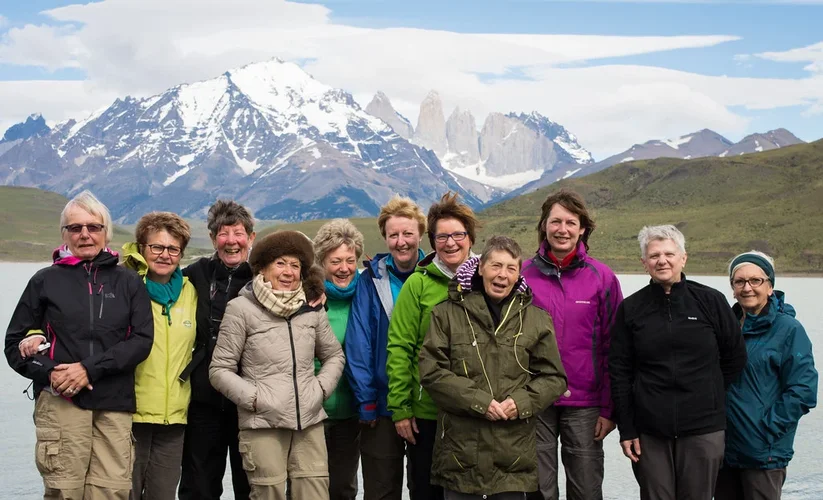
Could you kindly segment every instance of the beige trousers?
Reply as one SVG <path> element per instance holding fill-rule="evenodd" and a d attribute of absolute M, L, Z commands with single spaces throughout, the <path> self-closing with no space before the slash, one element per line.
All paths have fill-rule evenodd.
<path fill-rule="evenodd" d="M 243 460 L 243 467 L 247 474 L 251 489 L 250 500 L 285 500 L 287 478 L 290 485 L 289 500 L 329 500 L 329 478 L 327 456 L 323 424 L 319 423 L 300 431 L 281 429 L 256 429 L 239 431 L 239 450 Z"/>
<path fill-rule="evenodd" d="M 81 409 L 69 401 L 43 390 L 38 397 L 35 406 L 34 419 L 36 430 L 36 465 L 43 479 L 45 488 L 44 500 L 96 500 L 111 499 L 128 500 L 131 486 L 134 451 L 131 413 Z"/>

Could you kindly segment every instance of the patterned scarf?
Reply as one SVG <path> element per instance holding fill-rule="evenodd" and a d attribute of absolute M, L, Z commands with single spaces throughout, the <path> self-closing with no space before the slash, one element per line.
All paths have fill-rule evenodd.
<path fill-rule="evenodd" d="M 280 317 L 287 318 L 292 315 L 306 303 L 306 297 L 302 286 L 293 291 L 288 291 L 274 290 L 269 282 L 264 281 L 262 274 L 258 274 L 253 278 L 252 287 L 255 298 L 268 310 L 273 314 Z"/>

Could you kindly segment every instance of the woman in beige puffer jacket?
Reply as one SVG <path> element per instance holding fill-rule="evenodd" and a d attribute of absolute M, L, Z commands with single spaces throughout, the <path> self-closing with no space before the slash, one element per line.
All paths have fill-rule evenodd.
<path fill-rule="evenodd" d="M 327 417 L 322 403 L 335 389 L 343 371 L 345 360 L 341 347 L 331 329 L 322 306 L 312 307 L 306 302 L 323 293 L 323 273 L 319 268 L 313 268 L 313 248 L 310 240 L 302 232 L 280 231 L 267 236 L 253 248 L 249 261 L 256 276 L 226 308 L 209 372 L 212 385 L 238 406 L 239 447 L 251 488 L 251 499 L 286 499 L 286 483 L 289 478 L 292 500 L 328 499 L 328 464 L 322 421 Z M 314 357 L 321 361 L 322 367 L 315 376 Z"/>

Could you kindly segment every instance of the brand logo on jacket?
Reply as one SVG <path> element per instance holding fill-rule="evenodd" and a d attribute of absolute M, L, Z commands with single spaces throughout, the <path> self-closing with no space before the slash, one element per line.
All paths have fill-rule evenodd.
<path fill-rule="evenodd" d="M 183 325 L 188 328 L 191 328 L 192 326 L 192 322 L 189 320 L 187 319 L 183 321 Z"/>
<path fill-rule="evenodd" d="M 699 319 L 696 317 L 688 316 L 690 317 L 687 317 L 688 320 L 696 321 Z"/>
<path fill-rule="evenodd" d="M 578 304 L 585 304 L 590 305 L 591 303 L 591 301 L 583 300 L 576 300 L 575 303 Z"/>
<path fill-rule="evenodd" d="M 106 293 L 104 295 L 105 300 L 106 299 L 113 299 L 115 298 L 115 294 L 110 292 Z"/>

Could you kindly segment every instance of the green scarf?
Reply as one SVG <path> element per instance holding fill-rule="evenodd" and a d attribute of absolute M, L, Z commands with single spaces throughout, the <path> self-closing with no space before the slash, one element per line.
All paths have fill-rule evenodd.
<path fill-rule="evenodd" d="M 146 277 L 145 281 L 147 290 L 150 297 L 153 301 L 163 306 L 162 314 L 167 316 L 169 325 L 172 325 L 171 310 L 178 299 L 182 290 L 183 282 L 182 269 L 178 266 L 173 273 L 168 283 L 163 284 L 154 281 Z"/>

